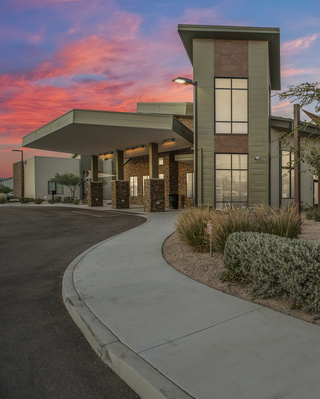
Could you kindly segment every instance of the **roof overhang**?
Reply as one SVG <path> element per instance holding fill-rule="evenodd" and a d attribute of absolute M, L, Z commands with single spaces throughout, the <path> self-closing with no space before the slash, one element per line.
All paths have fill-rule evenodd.
<path fill-rule="evenodd" d="M 178 32 L 192 65 L 193 65 L 193 39 L 212 39 L 237 40 L 268 41 L 270 66 L 271 86 L 272 90 L 281 90 L 280 59 L 280 28 L 274 28 L 251 27 L 233 26 L 196 25 L 178 24 Z"/>
<path fill-rule="evenodd" d="M 159 143 L 159 152 L 171 151 L 191 147 L 193 142 L 193 133 L 177 119 L 171 115 L 159 115 L 118 112 L 82 110 L 75 109 L 65 114 L 24 137 L 22 142 L 23 147 L 33 148 L 52 151 L 85 155 L 102 155 L 108 152 L 114 152 L 108 157 L 115 157 L 115 150 L 123 150 L 125 158 L 148 154 L 150 142 Z M 129 147 L 143 146 L 144 148 L 125 151 Z M 163 140 L 175 139 L 173 142 L 162 144 Z"/>
<path fill-rule="evenodd" d="M 271 116 L 271 127 L 279 131 L 279 133 L 284 132 L 284 133 L 288 133 L 292 132 L 294 128 L 293 125 L 293 119 L 289 118 L 284 118 L 275 116 Z M 300 133 L 305 134 L 303 135 L 307 136 L 313 135 L 320 136 L 320 130 L 319 126 L 318 126 L 313 123 L 306 123 L 302 122 L 301 125 L 301 129 L 299 129 Z M 313 116 L 317 117 L 316 115 Z"/>

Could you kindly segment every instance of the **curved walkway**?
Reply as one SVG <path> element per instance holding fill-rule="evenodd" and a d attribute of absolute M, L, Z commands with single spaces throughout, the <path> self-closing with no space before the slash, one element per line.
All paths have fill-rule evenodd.
<path fill-rule="evenodd" d="M 66 271 L 63 282 L 63 297 L 71 315 L 97 353 L 111 367 L 144 399 L 165 398 L 175 399 L 184 398 L 211 399 L 234 398 L 241 399 L 320 398 L 320 331 L 319 327 L 252 303 L 231 296 L 203 285 L 181 274 L 167 264 L 161 255 L 162 242 L 174 231 L 174 211 L 159 214 L 146 214 L 149 218 L 145 224 L 96 245 L 73 261 Z"/>

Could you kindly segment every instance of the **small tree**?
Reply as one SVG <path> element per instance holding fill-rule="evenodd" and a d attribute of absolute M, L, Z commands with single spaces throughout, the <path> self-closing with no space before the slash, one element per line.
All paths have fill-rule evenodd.
<path fill-rule="evenodd" d="M 75 194 L 76 190 L 80 187 L 81 183 L 81 180 L 80 176 L 78 176 L 72 173 L 66 173 L 62 174 L 56 173 L 54 177 L 49 180 L 62 185 L 63 185 L 69 188 L 71 192 L 73 199 L 75 198 Z"/>

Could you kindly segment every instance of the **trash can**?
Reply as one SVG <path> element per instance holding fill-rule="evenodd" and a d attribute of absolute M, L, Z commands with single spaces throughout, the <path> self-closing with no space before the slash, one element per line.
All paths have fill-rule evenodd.
<path fill-rule="evenodd" d="M 72 197 L 66 196 L 64 197 L 63 198 L 63 203 L 71 203 L 72 201 Z"/>
<path fill-rule="evenodd" d="M 178 194 L 169 194 L 169 205 L 170 209 L 178 209 Z"/>

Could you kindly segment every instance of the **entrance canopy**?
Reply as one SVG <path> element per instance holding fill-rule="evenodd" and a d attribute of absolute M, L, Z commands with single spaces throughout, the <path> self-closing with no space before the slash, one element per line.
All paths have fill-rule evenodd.
<path fill-rule="evenodd" d="M 109 158 L 114 158 L 116 150 L 124 150 L 124 158 L 147 155 L 149 150 L 149 142 L 158 143 L 158 152 L 171 151 L 191 147 L 193 142 L 193 132 L 172 115 L 133 113 L 102 111 L 82 110 L 74 109 L 24 137 L 22 147 L 34 148 L 58 152 L 73 153 L 85 155 L 105 155 Z M 106 154 L 112 152 L 114 154 Z"/>

